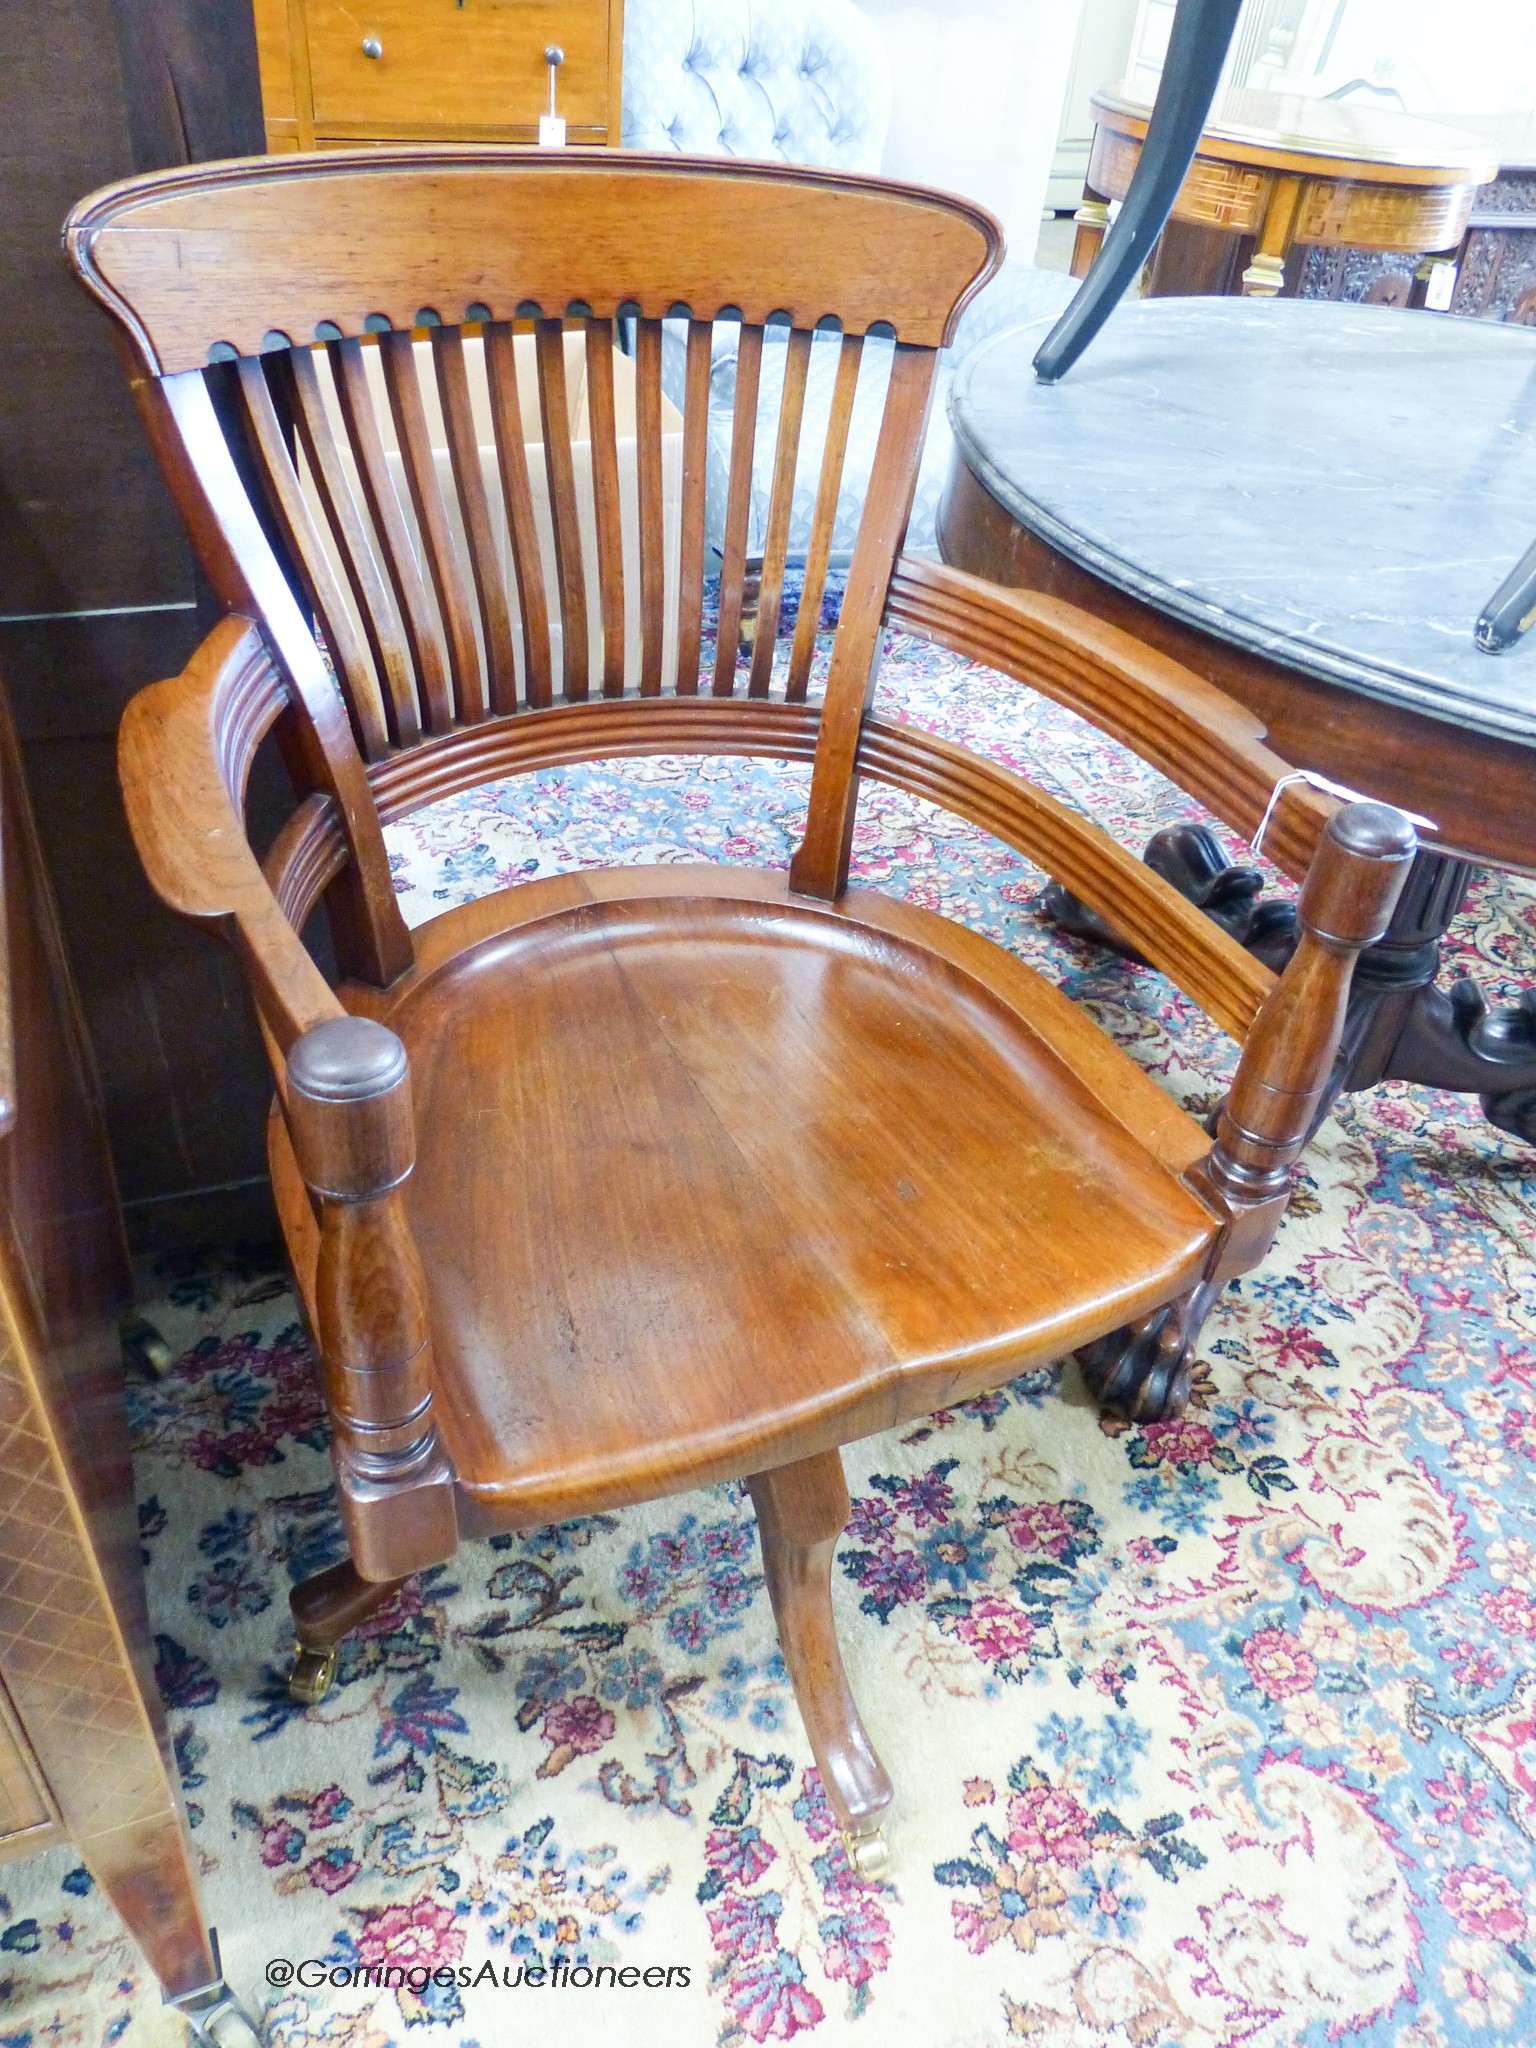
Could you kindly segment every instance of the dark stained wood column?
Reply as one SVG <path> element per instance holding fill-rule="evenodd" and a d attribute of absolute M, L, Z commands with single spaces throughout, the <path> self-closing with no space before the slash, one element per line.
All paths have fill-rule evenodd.
<path fill-rule="evenodd" d="M 270 1227 L 262 1129 L 270 1082 L 237 968 L 216 942 L 160 908 L 140 875 L 117 793 L 113 740 L 122 706 L 139 686 L 179 669 L 205 629 L 190 553 L 134 412 L 105 321 L 69 278 L 58 244 L 65 211 L 85 191 L 137 170 L 264 149 L 250 0 L 51 0 L 47 8 L 0 6 L 0 261 L 15 338 L 0 385 L 0 664 L 9 679 L 41 833 L 98 1062 L 131 1234 L 141 1248 Z"/>

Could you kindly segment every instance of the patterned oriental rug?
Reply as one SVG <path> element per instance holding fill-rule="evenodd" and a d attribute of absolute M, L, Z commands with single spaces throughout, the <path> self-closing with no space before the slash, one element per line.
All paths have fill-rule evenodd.
<path fill-rule="evenodd" d="M 1210 1377 L 1181 1423 L 1105 1428 L 1068 1365 L 848 1452 L 854 1511 L 836 1578 L 852 1681 L 899 1790 L 889 1882 L 857 1883 L 831 1826 L 777 1650 L 748 1501 L 736 1486 L 461 1549 L 347 1644 L 334 1694 L 307 1714 L 287 1699 L 288 1585 L 339 1556 L 321 1403 L 286 1281 L 233 1254 L 160 1264 L 146 1276 L 147 1306 L 180 1355 L 171 1375 L 134 1393 L 141 1514 L 160 1667 L 209 1910 L 232 1978 L 283 2048 L 542 2042 L 699 2048 L 803 2038 L 809 2048 L 1240 2048 L 1439 2048 L 1536 2038 L 1536 1367 L 1531 1159 L 1462 1100 L 1396 1085 L 1344 1102 L 1309 1157 L 1274 1257 L 1217 1306 L 1202 1346 Z M 610 861 L 788 861 L 807 798 L 803 771 L 738 762 L 655 761 L 552 772 L 440 805 L 391 835 L 400 893 L 412 920 L 524 876 Z M 1060 938 L 1037 909 L 1042 877 L 1007 850 L 923 803 L 871 786 L 859 813 L 856 876 L 967 921 L 1051 973 L 1187 1106 L 1215 1102 L 1233 1050 L 1159 977 Z M 12 2048 L 180 2039 L 89 1877 L 63 1852 L 0 1872 L 0 2044 Z M 1129 756 L 1007 680 L 897 637 L 883 666 L 885 708 L 1010 761 L 1135 845 L 1192 805 Z M 1486 884 L 1455 931 L 1456 964 L 1499 993 L 1532 968 L 1532 903 L 1522 884 Z"/>

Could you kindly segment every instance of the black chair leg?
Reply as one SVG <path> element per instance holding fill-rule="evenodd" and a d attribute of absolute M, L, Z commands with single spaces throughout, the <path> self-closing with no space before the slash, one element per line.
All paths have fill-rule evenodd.
<path fill-rule="evenodd" d="M 1058 381 L 1088 348 L 1153 250 L 1195 156 L 1243 0 L 1178 0 L 1165 63 L 1145 140 L 1128 193 L 1087 278 L 1034 357 L 1035 374 L 1044 382 Z"/>

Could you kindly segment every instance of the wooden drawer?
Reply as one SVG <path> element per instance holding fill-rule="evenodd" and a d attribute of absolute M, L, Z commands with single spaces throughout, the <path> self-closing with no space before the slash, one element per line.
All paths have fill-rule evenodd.
<path fill-rule="evenodd" d="M 548 106 L 549 74 L 543 55 L 546 45 L 559 44 L 566 56 L 557 76 L 557 106 L 570 128 L 606 131 L 609 119 L 610 0 L 408 0 L 308 0 L 303 10 L 315 138 L 421 137 L 514 130 L 530 135 Z M 381 46 L 378 58 L 364 53 L 365 40 Z"/>

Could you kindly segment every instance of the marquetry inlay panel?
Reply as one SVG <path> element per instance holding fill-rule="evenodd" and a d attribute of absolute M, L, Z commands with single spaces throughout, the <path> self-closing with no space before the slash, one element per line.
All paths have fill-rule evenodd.
<path fill-rule="evenodd" d="M 1313 180 L 1305 187 L 1294 236 L 1297 242 L 1388 250 L 1424 251 L 1453 247 L 1463 231 L 1475 189 L 1469 185 L 1446 188 L 1396 187 L 1342 180 Z"/>
<path fill-rule="evenodd" d="M 1263 171 L 1196 156 L 1173 209 L 1173 218 L 1234 233 L 1255 234 L 1262 219 L 1270 181 Z M 1123 199 L 1128 191 L 1140 152 L 1140 142 L 1102 127 L 1098 130 L 1088 173 L 1088 185 L 1109 199 Z"/>

